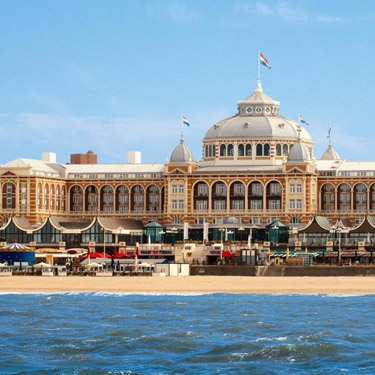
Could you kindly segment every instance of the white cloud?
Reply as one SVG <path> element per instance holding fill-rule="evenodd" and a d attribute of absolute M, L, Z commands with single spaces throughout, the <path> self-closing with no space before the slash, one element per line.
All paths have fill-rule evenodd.
<path fill-rule="evenodd" d="M 273 17 L 288 21 L 306 22 L 307 21 L 323 23 L 340 23 L 344 21 L 342 17 L 335 15 L 323 14 L 315 13 L 304 8 L 289 5 L 286 1 L 277 0 L 275 1 L 252 3 L 240 3 L 235 5 L 235 9 L 238 10 L 249 13 L 253 13 L 267 17 Z"/>
<path fill-rule="evenodd" d="M 154 2 L 146 6 L 146 10 L 150 16 L 155 17 L 166 17 L 176 23 L 183 25 L 189 25 L 193 23 L 199 22 L 202 18 L 201 14 L 189 4 L 182 0 L 173 0 L 169 2 L 161 1 L 163 2 Z"/>

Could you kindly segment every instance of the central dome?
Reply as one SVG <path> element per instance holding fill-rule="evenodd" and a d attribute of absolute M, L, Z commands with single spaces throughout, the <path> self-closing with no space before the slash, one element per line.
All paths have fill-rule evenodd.
<path fill-rule="evenodd" d="M 298 136 L 298 128 L 299 124 L 278 114 L 280 103 L 275 101 L 263 92 L 260 81 L 258 81 L 257 87 L 252 95 L 245 100 L 238 102 L 238 115 L 223 120 L 212 126 L 205 135 L 204 140 L 209 140 L 218 139 L 222 140 L 230 138 L 240 138 L 253 139 L 266 138 L 269 140 L 273 138 L 282 139 L 292 139 L 297 140 Z M 306 129 L 301 128 L 301 139 L 312 142 L 312 138 Z"/>
<path fill-rule="evenodd" d="M 313 141 L 308 131 L 296 122 L 280 115 L 279 111 L 280 103 L 274 100 L 264 93 L 259 79 L 257 86 L 253 94 L 245 100 L 238 102 L 238 112 L 235 116 L 222 120 L 211 127 L 207 132 L 203 140 L 203 165 L 231 165 L 235 164 L 248 165 L 282 165 L 286 156 L 299 139 L 306 149 L 309 159 L 313 159 Z"/>

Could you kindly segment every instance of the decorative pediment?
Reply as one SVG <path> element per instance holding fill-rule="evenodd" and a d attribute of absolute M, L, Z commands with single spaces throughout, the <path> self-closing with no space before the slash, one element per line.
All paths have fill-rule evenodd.
<path fill-rule="evenodd" d="M 8 171 L 4 173 L 3 172 L 2 176 L 17 176 L 13 173 L 14 172 Z"/>
<path fill-rule="evenodd" d="M 168 173 L 171 174 L 186 174 L 187 172 L 182 169 L 177 167 L 173 168 L 174 167 L 169 167 L 168 169 Z"/>

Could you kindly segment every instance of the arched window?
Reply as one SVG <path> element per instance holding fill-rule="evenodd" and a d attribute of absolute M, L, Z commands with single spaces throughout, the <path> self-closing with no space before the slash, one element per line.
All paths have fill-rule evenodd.
<path fill-rule="evenodd" d="M 357 211 L 366 211 L 367 209 L 367 188 L 365 184 L 361 183 L 360 183 L 356 185 L 354 191 L 355 191 L 354 204 L 354 209 Z"/>
<path fill-rule="evenodd" d="M 245 153 L 246 151 L 246 156 L 252 156 L 252 149 L 251 144 L 246 144 L 246 148 Z"/>
<path fill-rule="evenodd" d="M 281 144 L 277 144 L 276 147 L 276 156 L 280 156 L 282 155 L 282 151 Z"/>
<path fill-rule="evenodd" d="M 287 156 L 289 152 L 289 149 L 287 144 L 283 144 L 283 155 Z"/>
<path fill-rule="evenodd" d="M 270 154 L 270 146 L 267 142 L 264 146 L 264 156 L 269 156 Z"/>
<path fill-rule="evenodd" d="M 338 209 L 342 211 L 350 211 L 351 205 L 351 190 L 350 185 L 346 184 L 347 183 L 343 183 L 339 185 L 338 192 Z"/>
<path fill-rule="evenodd" d="M 226 146 L 225 144 L 221 144 L 220 147 L 220 156 L 226 156 Z"/>
<path fill-rule="evenodd" d="M 238 156 L 244 156 L 244 146 L 243 144 L 239 144 L 238 147 Z"/>
<path fill-rule="evenodd" d="M 233 156 L 234 154 L 234 148 L 232 144 L 229 144 L 227 147 L 227 156 Z"/>
<path fill-rule="evenodd" d="M 256 147 L 256 156 L 263 156 L 263 148 L 262 144 L 257 144 Z"/>

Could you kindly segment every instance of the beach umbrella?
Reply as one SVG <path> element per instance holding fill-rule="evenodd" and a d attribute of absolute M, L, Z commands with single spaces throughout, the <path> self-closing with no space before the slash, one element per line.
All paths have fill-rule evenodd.
<path fill-rule="evenodd" d="M 51 267 L 51 265 L 43 262 L 39 262 L 41 263 L 34 264 L 33 267 L 36 268 L 40 268 Z"/>
<path fill-rule="evenodd" d="M 31 248 L 29 247 L 16 242 L 13 243 L 8 245 L 7 245 L 3 247 L 4 249 L 15 250 L 26 250 Z"/>

